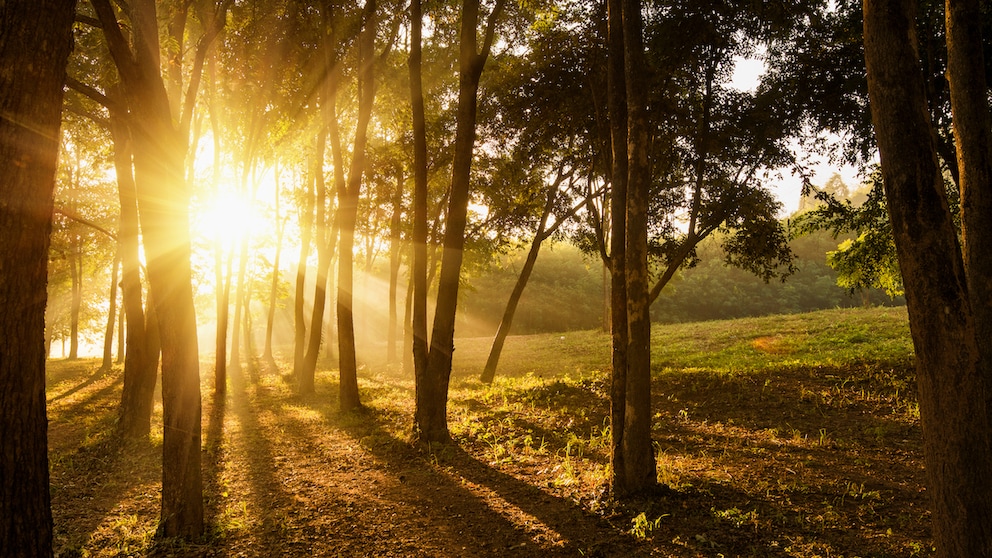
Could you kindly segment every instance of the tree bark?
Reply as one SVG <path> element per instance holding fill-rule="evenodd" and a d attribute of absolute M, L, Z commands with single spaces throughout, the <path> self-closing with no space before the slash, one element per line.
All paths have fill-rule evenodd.
<path fill-rule="evenodd" d="M 0 413 L 0 556 L 52 557 L 53 525 L 50 504 L 45 387 L 45 309 L 47 298 L 47 268 L 62 99 L 66 62 L 72 43 L 71 28 L 75 10 L 75 1 L 39 0 L 9 0 L 0 9 L 0 65 L 4 86 L 0 91 L 0 181 L 0 312 Z"/>
<path fill-rule="evenodd" d="M 412 312 L 411 327 L 413 369 L 415 378 L 416 400 L 421 401 L 421 391 L 426 389 L 428 378 L 426 373 L 428 348 L 427 319 L 427 300 L 428 282 L 427 278 L 428 192 L 426 123 L 422 77 L 422 33 L 423 17 L 421 0 L 411 0 L 411 42 L 409 60 L 412 114 L 414 163 L 413 227 L 412 236 L 413 250 L 411 272 L 412 293 L 411 308 Z M 418 427 L 415 421 L 414 430 Z"/>
<path fill-rule="evenodd" d="M 139 230 L 136 195 L 132 162 L 132 152 L 130 131 L 124 114 L 113 108 L 110 112 L 110 128 L 114 146 L 114 160 L 120 204 L 120 225 L 118 233 L 121 254 L 122 272 L 121 284 L 123 313 L 127 316 L 126 350 L 123 387 L 118 416 L 118 431 L 124 438 L 139 439 L 147 437 L 150 430 L 154 391 L 157 380 L 159 346 L 156 328 L 150 332 L 148 325 L 154 324 L 152 306 L 148 304 L 149 312 L 147 317 L 143 304 L 143 290 L 140 277 L 139 242 Z M 116 99 L 117 93 L 114 87 L 107 90 Z"/>
<path fill-rule="evenodd" d="M 626 269 L 628 348 L 623 440 L 624 472 L 621 494 L 634 494 L 643 493 L 655 487 L 657 480 L 653 445 L 651 439 L 651 328 L 649 308 L 648 223 L 649 188 L 651 175 L 648 153 L 650 141 L 647 114 L 647 85 L 643 78 L 644 59 L 640 0 L 623 0 L 623 25 L 628 123 L 628 173 L 626 215 Z"/>
<path fill-rule="evenodd" d="M 523 266 L 508 300 L 482 374 L 480 378 L 481 382 L 489 384 L 493 382 L 503 347 L 513 321 L 516 309 L 535 265 L 543 242 L 547 237 L 547 223 L 557 197 L 557 189 L 549 192 L 547 201 L 540 219 L 538 228 L 533 239 Z"/>
<path fill-rule="evenodd" d="M 327 139 L 327 127 L 322 127 L 316 139 L 312 172 L 314 177 L 316 194 L 314 225 L 318 255 L 317 273 L 314 286 L 313 305 L 311 311 L 311 317 L 303 365 L 301 369 L 299 388 L 300 393 L 309 395 L 313 393 L 316 367 L 323 333 L 323 319 L 327 294 L 328 273 L 331 259 L 332 246 L 328 240 L 327 212 L 326 210 L 328 195 L 323 171 Z"/>
<path fill-rule="evenodd" d="M 398 167 L 396 171 L 396 189 L 394 193 L 392 211 L 390 222 L 390 244 L 388 302 L 389 321 L 387 328 L 387 364 L 395 364 L 399 359 L 397 350 L 398 332 L 398 304 L 397 297 L 399 273 L 401 262 L 401 252 L 402 238 L 401 234 L 404 178 L 402 167 Z"/>
<path fill-rule="evenodd" d="M 339 208 L 339 249 L 337 309 L 339 364 L 340 375 L 339 394 L 340 410 L 345 411 L 361 408 L 357 379 L 357 361 L 353 309 L 353 249 L 359 197 L 365 167 L 367 132 L 375 97 L 374 82 L 374 55 L 377 21 L 375 0 L 368 0 L 365 7 L 367 17 L 359 41 L 359 74 L 358 78 L 359 106 L 347 187 L 341 192 Z"/>
<path fill-rule="evenodd" d="M 948 62 L 947 73 L 953 117 L 953 125 L 956 147 L 964 264 L 971 298 L 975 301 L 992 301 L 992 218 L 992 121 L 990 117 L 981 26 L 982 20 L 979 0 L 946 0 L 945 9 Z M 979 303 L 972 306 L 976 322 L 977 336 L 986 383 L 992 386 L 992 307 L 987 303 Z M 989 392 L 986 403 L 988 408 L 992 410 L 992 392 Z"/>
<path fill-rule="evenodd" d="M 496 24 L 503 9 L 504 1 L 498 0 L 489 16 L 482 51 L 478 51 L 479 0 L 464 0 L 461 21 L 459 61 L 459 93 L 451 184 L 436 308 L 425 372 L 417 386 L 414 437 L 421 442 L 446 442 L 450 440 L 446 416 L 458 292 L 465 240 L 465 231 L 470 190 L 470 174 L 475 141 L 479 82 L 491 47 Z"/>
<path fill-rule="evenodd" d="M 865 54 L 870 102 L 892 228 L 905 287 L 912 336 L 917 357 L 920 413 L 924 432 L 924 455 L 933 510 L 933 532 L 939 557 L 992 557 L 992 458 L 986 400 L 987 381 L 980 365 L 982 361 L 964 266 L 939 169 L 916 46 L 915 27 L 915 4 L 910 0 L 865 0 L 863 5 Z"/>
<path fill-rule="evenodd" d="M 612 349 L 611 358 L 612 366 L 610 399 L 611 403 L 611 488 L 615 494 L 624 494 L 626 483 L 623 448 L 626 400 L 628 331 L 627 326 L 626 259 L 626 218 L 628 163 L 627 140 L 627 106 L 624 62 L 625 56 L 622 16 L 622 0 L 608 0 L 609 51 L 607 72 L 608 84 L 608 99 L 611 134 L 611 155 L 610 236 L 610 316 Z"/>
<path fill-rule="evenodd" d="M 155 307 L 162 348 L 162 387 L 164 424 L 162 506 L 158 535 L 165 537 L 199 537 L 203 532 L 203 505 L 200 466 L 201 416 L 198 348 L 193 298 L 189 222 L 189 189 L 184 179 L 190 112 L 180 116 L 177 128 L 161 73 L 156 8 L 154 0 L 133 0 L 129 5 L 132 21 L 133 47 L 127 44 L 109 0 L 91 0 L 122 80 L 129 107 L 142 118 L 133 119 L 134 163 L 139 215 L 145 248 L 150 296 Z M 196 90 L 192 82 L 189 88 L 190 102 Z"/>

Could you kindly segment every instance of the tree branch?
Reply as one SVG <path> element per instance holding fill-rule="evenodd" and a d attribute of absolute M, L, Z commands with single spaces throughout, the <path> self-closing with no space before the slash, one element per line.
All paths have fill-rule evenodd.
<path fill-rule="evenodd" d="M 204 34 L 200 39 L 198 43 L 191 72 L 190 83 L 186 93 L 181 119 L 181 130 L 184 138 L 188 136 L 196 97 L 202 77 L 202 71 L 208 50 L 211 45 L 222 30 L 226 22 L 226 13 L 233 0 L 223 0 Z"/>
<path fill-rule="evenodd" d="M 137 72 L 137 64 L 132 51 L 120 28 L 113 8 L 107 0 L 90 0 L 100 22 L 100 27 L 103 31 L 112 57 L 124 79 L 135 79 Z"/>

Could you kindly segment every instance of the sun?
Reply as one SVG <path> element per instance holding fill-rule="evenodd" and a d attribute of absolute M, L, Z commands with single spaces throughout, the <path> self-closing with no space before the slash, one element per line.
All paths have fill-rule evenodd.
<path fill-rule="evenodd" d="M 266 224 L 256 205 L 239 193 L 231 191 L 224 191 L 208 197 L 194 216 L 193 232 L 209 243 L 219 243 L 226 247 L 233 246 L 250 237 L 264 233 Z"/>

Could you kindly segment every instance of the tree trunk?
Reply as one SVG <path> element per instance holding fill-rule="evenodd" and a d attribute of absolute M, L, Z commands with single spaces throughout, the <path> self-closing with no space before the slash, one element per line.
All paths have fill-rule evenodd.
<path fill-rule="evenodd" d="M 53 525 L 50 504 L 45 383 L 45 309 L 47 298 L 47 267 L 53 205 L 53 193 L 66 62 L 72 43 L 73 1 L 33 0 L 6 1 L 0 17 L 0 67 L 4 68 L 4 85 L 0 92 L 0 175 L 4 176 L 0 196 L 0 329 L 0 441 L 0 556 L 52 557 Z"/>
<path fill-rule="evenodd" d="M 118 313 L 118 321 L 117 328 L 118 332 L 117 339 L 117 355 L 115 361 L 116 364 L 123 364 L 125 360 L 126 325 L 125 314 L 122 307 Z M 123 302 L 123 295 L 120 296 Z"/>
<path fill-rule="evenodd" d="M 880 156 L 885 191 L 905 290 L 917 363 L 921 421 L 924 431 L 924 455 L 933 510 L 933 535 L 939 557 L 992 557 L 992 468 L 986 400 L 987 384 L 976 334 L 976 325 L 964 267 L 937 160 L 915 38 L 915 4 L 910 0 L 865 0 L 863 5 L 865 54 L 871 110 Z"/>
<path fill-rule="evenodd" d="M 120 252 L 118 250 L 113 263 L 111 284 L 110 288 L 108 318 L 105 333 L 101 370 L 107 371 L 111 369 L 113 364 L 113 336 L 116 323 L 117 303 L 118 272 L 120 261 Z"/>
<path fill-rule="evenodd" d="M 340 194 L 339 215 L 340 238 L 338 272 L 337 311 L 339 363 L 340 377 L 339 392 L 340 410 L 345 411 L 361 408 L 357 379 L 357 356 L 356 352 L 353 307 L 353 249 L 358 205 L 365 166 L 367 133 L 375 97 L 374 82 L 374 54 L 377 21 L 375 0 L 368 0 L 365 9 L 368 15 L 359 41 L 359 74 L 358 79 L 359 107 L 347 188 Z"/>
<path fill-rule="evenodd" d="M 401 233 L 403 192 L 405 180 L 401 166 L 396 169 L 396 189 L 394 193 L 392 213 L 390 223 L 390 264 L 388 297 L 389 313 L 389 320 L 387 328 L 387 364 L 395 364 L 399 359 L 397 348 L 398 332 L 398 306 L 397 297 L 399 273 L 401 262 L 401 248 L 402 240 Z"/>
<path fill-rule="evenodd" d="M 114 148 L 114 160 L 120 204 L 120 225 L 118 233 L 121 254 L 122 274 L 121 282 L 123 314 L 126 314 L 126 344 L 123 387 L 118 414 L 118 431 L 123 438 L 142 439 L 148 436 L 150 429 L 154 390 L 157 380 L 159 344 L 152 305 L 148 304 L 148 317 L 143 306 L 143 290 L 140 277 L 139 240 L 139 230 L 136 195 L 132 162 L 131 135 L 124 115 L 113 108 L 110 112 L 110 127 Z M 109 88 L 108 93 L 120 103 L 118 88 Z M 149 325 L 154 326 L 154 331 L 149 330 Z"/>
<path fill-rule="evenodd" d="M 277 368 L 272 349 L 272 341 L 278 294 L 278 290 L 280 274 L 280 263 L 283 237 L 285 229 L 285 224 L 280 215 L 280 191 L 279 170 L 277 165 L 275 172 L 275 207 L 276 237 L 276 249 L 274 257 L 272 276 L 268 309 L 266 319 L 266 325 L 263 358 L 273 371 Z"/>
<path fill-rule="evenodd" d="M 983 20 L 979 0 L 946 0 L 945 9 L 947 36 L 948 65 L 947 72 L 953 116 L 954 135 L 956 145 L 964 262 L 969 292 L 973 301 L 992 301 L 992 219 L 992 120 L 989 113 L 981 25 Z M 986 383 L 992 384 L 992 308 L 987 302 L 972 305 L 976 323 L 978 341 Z M 987 398 L 987 407 L 992 410 L 992 391 Z"/>
<path fill-rule="evenodd" d="M 481 382 L 489 384 L 493 382 L 503 346 L 511 328 L 517 306 L 526 286 L 537 260 L 541 245 L 547 237 L 546 227 L 557 196 L 557 189 L 550 192 L 527 256 L 507 303 L 482 374 L 480 378 Z"/>
<path fill-rule="evenodd" d="M 300 216 L 301 237 L 300 250 L 296 274 L 294 305 L 294 376 L 301 387 L 303 382 L 303 371 L 305 366 L 306 346 L 305 289 L 306 282 L 307 264 L 312 239 L 314 219 L 314 187 L 316 178 L 312 163 L 304 184 L 303 207 Z M 302 391 L 302 387 L 297 388 Z"/>
<path fill-rule="evenodd" d="M 203 532 L 203 505 L 200 466 L 201 417 L 198 348 L 192 286 L 191 249 L 189 230 L 189 189 L 184 179 L 185 158 L 188 147 L 188 131 L 176 128 L 160 70 L 156 7 L 152 0 L 136 0 L 130 3 L 135 50 L 128 47 L 109 0 L 92 0 L 122 81 L 129 108 L 141 118 L 133 118 L 134 164 L 139 216 L 145 249 L 151 302 L 155 307 L 162 349 L 162 389 L 164 422 L 162 504 L 158 535 L 165 537 L 199 537 Z"/>
<path fill-rule="evenodd" d="M 480 5 L 478 0 L 463 0 L 459 58 L 459 93 L 451 184 L 445 231 L 436 310 L 425 372 L 422 379 L 423 386 L 417 385 L 415 417 L 415 438 L 422 442 L 446 442 L 450 440 L 446 417 L 447 399 L 450 376 L 459 281 L 465 241 L 465 231 L 470 190 L 470 174 L 475 140 L 479 81 L 492 44 L 496 24 L 504 5 L 503 0 L 497 0 L 488 20 L 482 53 L 477 52 L 478 41 L 477 32 Z"/>
<path fill-rule="evenodd" d="M 612 350 L 611 399 L 611 488 L 616 495 L 625 493 L 626 481 L 623 449 L 627 377 L 627 347 L 628 343 L 626 277 L 626 216 L 628 165 L 627 142 L 627 109 L 624 61 L 625 54 L 622 21 L 622 0 L 610 0 L 608 5 L 609 13 L 608 101 L 609 107 L 611 135 L 611 177 L 610 216 L 610 287 L 611 310 L 610 315 Z"/>
<path fill-rule="evenodd" d="M 314 390 L 315 371 L 321 343 L 328 277 L 332 248 L 327 239 L 327 189 L 323 171 L 327 138 L 326 127 L 322 127 L 316 139 L 312 172 L 315 178 L 316 195 L 314 227 L 316 231 L 316 240 L 318 255 L 317 273 L 314 287 L 313 304 L 310 323 L 311 325 L 300 377 L 299 390 L 301 394 L 312 394 Z"/>
<path fill-rule="evenodd" d="M 413 366 L 417 401 L 421 401 L 421 392 L 426 389 L 429 380 L 426 372 L 428 348 L 427 325 L 427 299 L 428 283 L 427 279 L 428 193 L 426 124 L 422 76 L 422 31 L 423 17 L 421 0 L 411 0 L 411 41 L 409 63 L 412 115 L 414 162 L 413 228 L 412 235 L 413 250 L 411 272 L 411 302 L 412 318 L 410 322 L 412 347 L 408 348 L 412 353 Z M 419 421 L 415 421 L 414 432 L 418 429 Z"/>
<path fill-rule="evenodd" d="M 76 233 L 71 233 L 68 263 L 70 268 L 71 284 L 70 329 L 70 345 L 69 360 L 78 360 L 79 336 L 79 323 L 82 298 L 82 237 Z"/>
<path fill-rule="evenodd" d="M 233 324 L 231 328 L 232 334 L 229 367 L 236 372 L 241 369 L 240 342 L 240 329 L 243 317 L 243 311 L 245 296 L 250 238 L 245 235 L 240 241 L 240 249 L 237 284 L 235 291 Z M 223 393 L 224 389 L 220 389 L 217 393 Z M 242 195 L 246 190 L 242 187 Z M 247 167 L 244 171 L 247 177 Z M 246 177 L 243 182 L 248 182 Z"/>
<path fill-rule="evenodd" d="M 624 481 L 621 493 L 633 494 L 642 493 L 656 487 L 657 479 L 653 445 L 651 439 L 651 331 L 649 293 L 648 243 L 648 210 L 651 173 L 648 153 L 650 142 L 647 114 L 647 85 L 643 78 L 644 59 L 640 0 L 623 0 L 623 23 L 628 124 L 628 172 L 626 216 L 626 269 L 628 348 L 627 357 L 626 397 L 622 451 L 624 455 Z"/>

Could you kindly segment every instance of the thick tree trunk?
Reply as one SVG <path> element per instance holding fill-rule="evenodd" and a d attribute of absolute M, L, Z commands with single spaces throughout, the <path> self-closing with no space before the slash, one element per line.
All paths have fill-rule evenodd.
<path fill-rule="evenodd" d="M 642 77 L 644 64 L 640 0 L 623 0 L 623 22 L 628 123 L 628 173 L 626 215 L 626 271 L 628 344 L 625 412 L 622 450 L 624 455 L 624 480 L 621 493 L 633 494 L 642 493 L 655 487 L 657 479 L 653 445 L 651 439 L 651 328 L 649 306 L 648 221 L 649 188 L 651 175 L 648 151 L 650 142 L 647 115 L 647 86 Z"/>
<path fill-rule="evenodd" d="M 610 399 L 611 403 L 611 488 L 615 494 L 623 494 L 626 489 L 626 481 L 623 448 L 626 400 L 628 331 L 627 326 L 626 259 L 626 218 L 628 163 L 627 142 L 627 109 L 624 61 L 625 54 L 622 21 L 622 0 L 610 0 L 608 5 L 609 13 L 608 99 L 611 134 L 610 258 L 610 315 L 612 350 L 611 357 L 612 366 Z"/>
<path fill-rule="evenodd" d="M 867 0 L 863 1 L 865 53 L 870 101 L 892 228 L 903 278 L 917 363 L 920 411 L 924 434 L 924 453 L 933 512 L 933 532 L 939 557 L 992 557 L 992 468 L 986 400 L 987 382 L 980 365 L 982 361 L 965 271 L 936 156 L 915 38 L 915 7 L 912 0 Z"/>
<path fill-rule="evenodd" d="M 523 266 L 509 298 L 506 306 L 482 374 L 480 378 L 481 382 L 489 384 L 493 382 L 503 347 L 510 330 L 517 307 L 537 260 L 542 243 L 548 236 L 546 229 L 548 221 L 558 194 L 556 189 L 549 193 L 547 202 L 541 216 L 538 228 L 533 239 Z"/>
<path fill-rule="evenodd" d="M 50 505 L 45 386 L 45 309 L 47 298 L 47 267 L 62 98 L 66 62 L 72 43 L 71 29 L 75 8 L 75 1 L 33 0 L 12 0 L 4 3 L 0 16 L 0 59 L 4 85 L 0 94 L 0 177 L 0 239 L 0 361 L 0 556 L 52 557 L 52 518 Z"/>
<path fill-rule="evenodd" d="M 979 0 L 945 0 L 948 61 L 947 73 L 953 116 L 954 135 L 956 146 L 964 261 L 970 295 L 973 301 L 987 301 L 972 305 L 975 318 L 983 371 L 988 385 L 992 386 L 992 305 L 986 302 L 992 300 L 992 197 L 992 121 L 989 110 L 981 25 L 983 20 Z M 987 404 L 992 410 L 992 389 L 987 396 Z"/>

